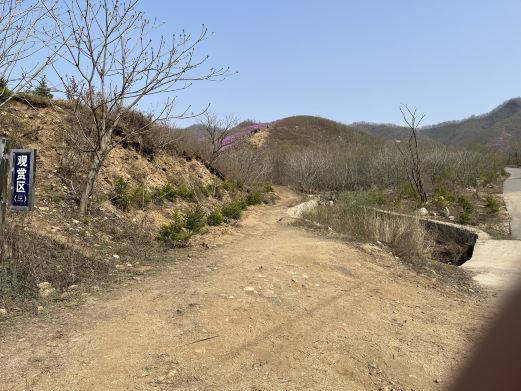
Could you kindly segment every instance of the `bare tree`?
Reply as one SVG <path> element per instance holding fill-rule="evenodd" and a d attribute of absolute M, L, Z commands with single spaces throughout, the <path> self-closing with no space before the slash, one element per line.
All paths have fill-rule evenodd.
<path fill-rule="evenodd" d="M 47 0 L 44 7 L 44 0 L 0 0 L 0 78 L 7 89 L 12 93 L 8 94 L 3 91 L 0 106 L 10 100 L 13 94 L 27 89 L 32 83 L 51 62 L 59 48 L 48 49 L 46 43 L 42 41 L 37 32 L 41 24 L 48 15 L 48 10 L 54 9 L 55 2 Z M 27 60 L 43 50 L 49 50 L 42 61 L 38 62 Z"/>
<path fill-rule="evenodd" d="M 151 35 L 160 25 L 150 20 L 138 9 L 139 0 L 63 0 L 64 9 L 51 13 L 55 21 L 56 30 L 49 33 L 57 43 L 65 45 L 61 59 L 73 66 L 77 93 L 74 93 L 76 126 L 82 151 L 90 155 L 90 162 L 80 201 L 80 213 L 86 215 L 97 176 L 107 157 L 116 145 L 125 141 L 132 134 L 116 132 L 124 117 L 137 107 L 147 97 L 163 93 L 172 94 L 159 111 L 153 114 L 143 128 L 131 130 L 133 135 L 146 132 L 154 122 L 194 116 L 189 107 L 174 115 L 177 98 L 176 93 L 190 87 L 194 81 L 207 80 L 221 80 L 229 74 L 228 68 L 212 68 L 200 70 L 209 56 L 196 57 L 196 49 L 211 35 L 204 25 L 196 37 L 184 32 L 167 37 L 162 36 L 155 41 Z M 71 77 L 62 77 L 59 70 L 55 67 L 65 86 Z"/>
<path fill-rule="evenodd" d="M 271 156 L 266 149 L 261 149 L 244 139 L 238 140 L 229 153 L 225 153 L 216 163 L 217 168 L 228 177 L 232 178 L 248 185 L 253 185 L 270 181 L 273 168 Z"/>
<path fill-rule="evenodd" d="M 203 121 L 201 123 L 204 128 L 206 137 L 210 145 L 209 160 L 211 166 L 219 157 L 228 144 L 227 139 L 230 135 L 231 130 L 238 124 L 238 119 L 233 115 L 227 115 L 221 119 L 213 112 L 207 111 L 204 115 Z"/>
<path fill-rule="evenodd" d="M 292 178 L 301 191 L 315 191 L 324 188 L 323 184 L 329 177 L 328 173 L 333 171 L 332 162 L 328 154 L 325 154 L 317 148 L 302 148 L 289 154 L 288 153 L 287 162 L 288 170 L 291 174 Z"/>
<path fill-rule="evenodd" d="M 511 164 L 515 166 L 520 166 L 521 164 L 521 141 L 512 141 L 514 142 L 510 142 L 510 144 L 507 149 L 508 159 L 508 164 Z"/>
<path fill-rule="evenodd" d="M 419 151 L 417 133 L 420 125 L 425 116 L 424 114 L 421 115 L 417 114 L 417 109 L 411 110 L 407 105 L 403 104 L 399 108 L 405 122 L 409 128 L 410 132 L 406 150 L 402 149 L 399 142 L 396 144 L 405 161 L 408 179 L 411 185 L 418 195 L 422 203 L 427 201 L 427 197 L 422 176 L 422 162 Z"/>

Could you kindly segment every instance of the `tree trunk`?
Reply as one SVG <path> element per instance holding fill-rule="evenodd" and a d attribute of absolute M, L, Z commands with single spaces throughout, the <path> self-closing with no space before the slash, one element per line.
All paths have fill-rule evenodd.
<path fill-rule="evenodd" d="M 96 179 L 104 161 L 111 148 L 111 139 L 112 131 L 108 131 L 101 137 L 99 148 L 93 156 L 89 169 L 84 187 L 81 195 L 79 211 L 81 216 L 85 216 L 87 214 L 90 203 L 90 199 L 94 189 Z"/>
<path fill-rule="evenodd" d="M 95 154 L 89 169 L 84 187 L 81 195 L 79 211 L 81 216 L 85 216 L 87 214 L 90 203 L 90 198 L 94 189 L 94 187 L 98 172 L 101 167 L 101 159 Z"/>

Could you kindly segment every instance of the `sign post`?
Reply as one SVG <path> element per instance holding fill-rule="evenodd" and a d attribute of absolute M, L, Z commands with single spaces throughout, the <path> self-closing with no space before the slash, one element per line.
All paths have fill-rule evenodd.
<path fill-rule="evenodd" d="M 36 149 L 13 149 L 11 153 L 12 176 L 11 177 L 11 192 L 9 202 L 11 209 L 29 211 L 33 208 L 34 184 L 34 176 L 36 156 Z"/>
<path fill-rule="evenodd" d="M 6 208 L 8 201 L 8 169 L 9 165 L 8 154 L 8 139 L 4 138 L 0 138 L 0 229 L 5 223 Z"/>

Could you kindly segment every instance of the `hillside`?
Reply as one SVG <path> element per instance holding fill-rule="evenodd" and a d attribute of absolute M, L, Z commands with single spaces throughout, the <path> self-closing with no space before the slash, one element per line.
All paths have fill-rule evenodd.
<path fill-rule="evenodd" d="M 382 124 L 366 122 L 358 122 L 350 125 L 371 135 L 387 140 L 401 140 L 405 139 L 409 137 L 409 129 L 405 127 L 397 125 L 391 124 Z"/>
<path fill-rule="evenodd" d="M 203 138 L 206 137 L 206 133 L 205 126 L 201 124 L 194 124 L 182 129 L 179 131 L 183 131 L 193 135 L 197 137 Z"/>
<path fill-rule="evenodd" d="M 405 140 L 409 138 L 410 134 L 410 129 L 407 127 L 391 124 L 381 124 L 365 122 L 360 122 L 350 125 L 364 132 L 384 140 Z M 430 137 L 426 134 L 420 131 L 418 135 L 419 140 L 425 143 L 436 143 L 437 141 Z"/>
<path fill-rule="evenodd" d="M 224 141 L 224 145 L 231 145 L 247 138 L 252 144 L 261 145 L 268 143 L 272 147 L 276 145 L 281 146 L 287 145 L 296 146 L 310 146 L 318 144 L 322 145 L 330 143 L 341 144 L 375 143 L 378 139 L 355 127 L 343 124 L 328 119 L 312 116 L 300 115 L 286 118 L 270 122 L 264 122 L 243 121 L 229 131 L 228 135 Z M 181 132 L 185 132 L 198 138 L 205 138 L 204 126 L 199 124 L 195 124 L 181 130 Z"/>
<path fill-rule="evenodd" d="M 34 102 L 28 103 L 13 100 L 0 110 L 0 136 L 9 138 L 12 148 L 36 148 L 37 152 L 34 211 L 23 213 L 8 212 L 7 225 L 2 238 L 3 245 L 15 243 L 11 254 L 6 255 L 0 250 L 0 308 L 17 308 L 18 304 L 38 303 L 39 290 L 37 284 L 47 282 L 60 294 L 67 294 L 66 289 L 71 285 L 103 280 L 109 275 L 138 271 L 139 263 L 162 255 L 170 246 L 156 240 L 160 227 L 170 223 L 175 212 L 189 213 L 200 206 L 206 214 L 241 194 L 234 186 L 223 186 L 222 181 L 197 159 L 180 155 L 171 147 L 167 148 L 144 138 L 127 142 L 115 147 L 98 176 L 89 216 L 80 217 L 78 211 L 79 186 L 85 173 L 86 157 L 75 150 L 69 137 L 71 133 L 70 109 L 67 101 L 48 101 L 39 108 Z M 201 245 L 207 239 L 201 235 L 195 235 L 189 240 L 192 245 Z M 204 228 L 219 235 L 230 229 L 225 226 Z M 132 125 L 125 124 L 120 131 L 124 133 L 127 126 Z"/>
<path fill-rule="evenodd" d="M 378 142 L 376 138 L 361 131 L 351 126 L 349 126 L 330 120 L 318 117 L 301 115 L 290 117 L 273 122 L 268 128 L 269 135 L 266 141 L 269 145 L 307 146 L 322 145 L 330 143 L 339 144 L 364 144 Z"/>
<path fill-rule="evenodd" d="M 444 123 L 422 129 L 422 132 L 431 138 L 442 143 L 447 144 L 461 145 L 477 143 L 495 147 L 508 147 L 510 143 L 521 139 L 521 98 L 516 98 L 507 101 L 488 113 L 459 121 Z"/>
<path fill-rule="evenodd" d="M 514 98 L 500 105 L 488 113 L 457 121 L 452 121 L 421 128 L 420 133 L 423 140 L 429 140 L 448 145 L 469 145 L 476 144 L 505 149 L 521 139 L 521 98 Z M 352 126 L 374 136 L 386 139 L 402 139 L 408 137 L 409 131 L 406 127 L 389 124 L 355 123 Z"/>

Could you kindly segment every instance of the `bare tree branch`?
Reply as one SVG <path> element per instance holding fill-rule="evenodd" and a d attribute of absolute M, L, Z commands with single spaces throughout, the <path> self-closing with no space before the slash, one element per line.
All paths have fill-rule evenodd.
<path fill-rule="evenodd" d="M 405 104 L 401 104 L 399 109 L 405 122 L 409 128 L 410 134 L 407 145 L 407 151 L 405 151 L 401 148 L 399 143 L 396 144 L 400 153 L 404 159 L 406 168 L 407 176 L 411 185 L 418 195 L 422 203 L 427 201 L 427 195 L 424 186 L 422 174 L 422 161 L 419 150 L 417 134 L 420 125 L 425 116 L 424 114 L 418 115 L 416 109 L 412 110 Z"/>
<path fill-rule="evenodd" d="M 90 154 L 92 158 L 80 205 L 80 213 L 86 214 L 97 175 L 108 155 L 117 144 L 124 142 L 133 135 L 146 133 L 155 122 L 195 116 L 189 105 L 185 110 L 176 111 L 177 97 L 171 95 L 160 110 L 150 117 L 148 125 L 141 128 L 114 133 L 120 128 L 123 119 L 139 106 L 146 97 L 159 94 L 173 94 L 188 88 L 196 81 L 219 81 L 230 75 L 229 68 L 215 68 L 203 69 L 209 56 L 197 57 L 197 48 L 211 36 L 204 25 L 196 36 L 183 31 L 168 38 L 163 36 L 154 41 L 152 34 L 159 26 L 156 22 L 150 21 L 138 7 L 139 0 L 62 0 L 63 7 L 54 10 L 50 13 L 54 21 L 55 29 L 46 33 L 56 45 L 64 45 L 64 50 L 59 53 L 59 59 L 73 66 L 74 70 L 75 92 L 72 97 L 74 102 L 77 138 L 86 153 Z M 64 86 L 70 85 L 71 77 L 60 74 L 59 68 L 54 67 Z"/>
<path fill-rule="evenodd" d="M 55 8 L 56 2 L 43 0 L 0 0 L 0 76 L 6 83 L 11 93 L 3 95 L 0 106 L 10 100 L 14 94 L 25 90 L 30 87 L 32 83 L 52 61 L 61 47 L 50 47 L 49 42 L 42 40 L 39 29 L 49 16 L 49 11 Z M 37 62 L 27 60 L 44 51 L 48 52 L 43 54 L 44 60 Z"/>
<path fill-rule="evenodd" d="M 231 131 L 238 124 L 238 120 L 234 115 L 230 114 L 221 119 L 217 115 L 216 113 L 207 111 L 204 115 L 203 120 L 201 124 L 204 128 L 207 139 L 210 145 L 209 162 L 211 166 L 219 157 L 226 146 L 225 142 Z"/>

